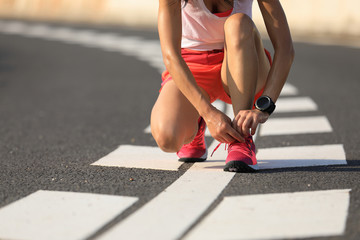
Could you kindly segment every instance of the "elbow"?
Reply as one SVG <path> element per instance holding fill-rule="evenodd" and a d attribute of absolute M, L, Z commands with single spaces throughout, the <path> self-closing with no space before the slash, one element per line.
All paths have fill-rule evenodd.
<path fill-rule="evenodd" d="M 286 59 L 288 60 L 291 65 L 295 57 L 295 50 L 293 45 L 291 41 L 288 43 L 279 45 L 274 47 L 275 53 L 277 55 L 281 56 L 281 58 Z"/>
<path fill-rule="evenodd" d="M 295 50 L 292 42 L 291 40 L 289 41 L 285 44 L 284 45 L 282 48 L 284 52 L 288 57 L 291 63 L 293 62 L 295 55 Z"/>
<path fill-rule="evenodd" d="M 163 58 L 164 64 L 167 70 L 170 71 L 171 67 L 172 67 L 174 62 L 178 59 L 180 55 L 172 51 L 168 51 L 170 52 L 164 52 L 163 54 Z"/>
<path fill-rule="evenodd" d="M 169 69 L 171 66 L 171 61 L 172 63 L 171 59 L 172 59 L 171 55 L 167 54 L 163 54 L 163 61 L 166 68 L 166 69 L 170 70 Z"/>

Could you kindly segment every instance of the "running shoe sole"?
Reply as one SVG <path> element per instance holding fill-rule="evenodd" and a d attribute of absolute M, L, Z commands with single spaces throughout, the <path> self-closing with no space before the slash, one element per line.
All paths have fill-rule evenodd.
<path fill-rule="evenodd" d="M 258 165 L 248 165 L 245 163 L 241 161 L 231 161 L 225 164 L 224 171 L 242 173 L 250 173 L 258 171 Z"/>
<path fill-rule="evenodd" d="M 187 163 L 202 162 L 206 160 L 207 158 L 207 150 L 204 155 L 199 158 L 179 158 L 178 161 Z"/>

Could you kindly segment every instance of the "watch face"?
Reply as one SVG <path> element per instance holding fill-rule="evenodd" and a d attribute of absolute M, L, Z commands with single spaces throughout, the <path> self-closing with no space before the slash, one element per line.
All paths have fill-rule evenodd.
<path fill-rule="evenodd" d="M 261 109 L 259 110 L 264 110 L 270 107 L 270 99 L 268 97 L 264 96 L 260 97 L 256 102 L 257 108 Z"/>

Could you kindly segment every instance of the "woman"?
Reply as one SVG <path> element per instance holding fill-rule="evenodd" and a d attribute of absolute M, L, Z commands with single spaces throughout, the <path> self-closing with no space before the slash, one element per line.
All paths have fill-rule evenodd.
<path fill-rule="evenodd" d="M 180 161 L 204 161 L 207 156 L 204 133 L 207 125 L 212 136 L 220 142 L 229 144 L 224 170 L 236 172 L 251 172 L 258 169 L 255 154 L 255 147 L 252 138 L 259 123 L 265 123 L 269 116 L 274 110 L 276 101 L 287 78 L 294 56 L 294 52 L 290 33 L 285 14 L 278 0 L 257 0 L 275 51 L 272 65 L 268 52 L 264 49 L 259 33 L 251 18 L 252 6 L 252 0 L 186 0 L 159 0 L 158 28 L 164 62 L 167 70 L 162 74 L 163 83 L 159 96 L 153 108 L 151 116 L 151 128 L 153 136 L 161 149 L 166 152 L 177 152 Z M 217 99 L 232 104 L 235 118 L 231 119 L 210 104 Z"/>

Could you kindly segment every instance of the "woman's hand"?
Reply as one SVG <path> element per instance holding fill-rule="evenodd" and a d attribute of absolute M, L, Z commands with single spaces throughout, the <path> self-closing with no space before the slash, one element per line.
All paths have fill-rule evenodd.
<path fill-rule="evenodd" d="M 236 116 L 232 123 L 233 128 L 244 138 L 255 134 L 257 127 L 259 123 L 265 123 L 269 117 L 269 114 L 265 112 L 262 112 L 256 109 L 252 109 L 254 110 L 241 110 Z"/>
<path fill-rule="evenodd" d="M 236 131 L 232 125 L 231 119 L 226 115 L 217 109 L 216 108 L 212 108 L 212 110 L 204 116 L 203 117 L 211 134 L 213 138 L 222 143 L 231 143 L 235 141 L 244 142 L 244 138 Z"/>

